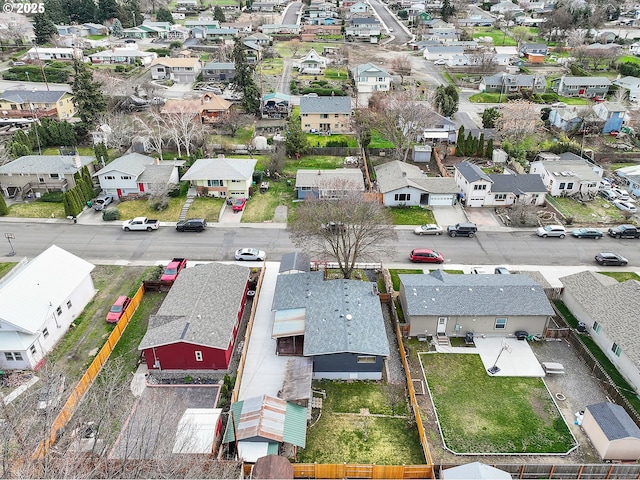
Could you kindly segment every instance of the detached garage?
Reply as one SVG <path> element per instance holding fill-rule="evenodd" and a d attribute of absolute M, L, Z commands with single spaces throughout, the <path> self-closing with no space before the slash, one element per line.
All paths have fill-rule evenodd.
<path fill-rule="evenodd" d="M 640 457 L 640 429 L 621 406 L 607 402 L 587 406 L 582 423 L 582 427 L 603 460 L 637 461 Z"/>

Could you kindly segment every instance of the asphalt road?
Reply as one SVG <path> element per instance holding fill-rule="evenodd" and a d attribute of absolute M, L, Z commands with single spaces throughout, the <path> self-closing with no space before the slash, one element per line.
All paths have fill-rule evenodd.
<path fill-rule="evenodd" d="M 405 30 L 403 25 L 398 21 L 397 17 L 390 12 L 383 4 L 380 0 L 370 0 L 369 3 L 387 29 L 392 32 L 394 38 L 386 44 L 388 45 L 402 45 L 409 41 L 412 37 Z"/>
<path fill-rule="evenodd" d="M 299 22 L 299 17 L 298 13 L 303 7 L 303 3 L 299 1 L 291 3 L 286 7 L 281 23 L 285 25 L 296 24 Z"/>
<path fill-rule="evenodd" d="M 17 223 L 3 221 L 0 226 L 0 256 L 10 251 L 9 242 L 2 244 L 4 233 L 14 233 L 12 243 L 17 259 L 26 256 L 31 259 L 53 243 L 87 260 L 97 264 L 130 263 L 148 264 L 182 256 L 195 261 L 232 260 L 235 249 L 243 247 L 254 247 L 266 250 L 268 259 L 277 260 L 283 254 L 295 250 L 286 229 L 279 227 L 225 227 L 213 226 L 203 233 L 178 233 L 171 227 L 161 227 L 157 232 L 123 232 L 118 225 L 81 225 L 77 224 Z M 447 263 L 474 265 L 594 265 L 593 256 L 599 251 L 613 251 L 628 258 L 632 267 L 640 267 L 640 258 L 637 254 L 640 240 L 617 240 L 606 237 L 600 240 L 539 238 L 531 231 L 501 232 L 479 232 L 475 238 L 451 238 L 445 235 L 436 237 L 418 237 L 408 229 L 398 230 L 398 240 L 389 243 L 389 254 L 385 262 L 410 264 L 407 253 L 414 248 L 432 248 L 442 252 Z"/>

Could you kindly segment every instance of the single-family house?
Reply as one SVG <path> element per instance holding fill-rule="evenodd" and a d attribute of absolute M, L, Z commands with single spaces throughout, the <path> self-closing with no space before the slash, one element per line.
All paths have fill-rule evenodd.
<path fill-rule="evenodd" d="M 449 60 L 455 55 L 460 55 L 464 54 L 464 48 L 460 46 L 429 45 L 424 47 L 423 57 L 427 60 L 432 61 L 440 59 Z"/>
<path fill-rule="evenodd" d="M 144 39 L 148 38 L 157 37 L 157 32 L 153 32 L 148 27 L 144 29 L 138 26 L 134 27 L 126 28 L 122 30 L 122 38 L 139 39 Z"/>
<path fill-rule="evenodd" d="M 251 12 L 275 12 L 278 6 L 275 2 L 257 1 L 251 3 Z"/>
<path fill-rule="evenodd" d="M 577 96 L 592 97 L 596 96 L 603 98 L 607 95 L 609 88 L 612 84 L 608 78 L 604 77 L 590 77 L 568 76 L 563 76 L 551 81 L 551 87 L 559 96 L 573 97 Z"/>
<path fill-rule="evenodd" d="M 123 48 L 113 48 L 91 54 L 88 56 L 92 64 L 135 64 L 139 62 L 145 66 L 149 66 L 154 60 L 158 58 L 157 53 L 135 49 Z"/>
<path fill-rule="evenodd" d="M 264 47 L 268 46 L 272 44 L 272 38 L 269 36 L 261 32 L 254 32 L 249 35 L 247 35 L 244 39 Z"/>
<path fill-rule="evenodd" d="M 207 28 L 205 36 L 206 39 L 212 41 L 220 41 L 224 43 L 233 43 L 235 39 L 239 36 L 239 30 L 235 28 Z"/>
<path fill-rule="evenodd" d="M 255 65 L 259 63 L 261 59 L 262 55 L 262 46 L 254 41 L 245 40 L 242 41 L 244 49 L 245 56 L 249 64 Z"/>
<path fill-rule="evenodd" d="M 229 365 L 235 346 L 245 307 L 250 268 L 236 265 L 213 262 L 184 269 L 176 279 L 156 314 L 150 317 L 147 330 L 138 347 L 142 354 L 150 371 L 169 370 L 226 370 Z"/>
<path fill-rule="evenodd" d="M 606 101 L 593 105 L 593 110 L 597 117 L 604 122 L 602 129 L 602 133 L 609 133 L 613 131 L 620 131 L 622 127 L 627 108 L 620 104 Z"/>
<path fill-rule="evenodd" d="M 537 74 L 529 75 L 522 74 L 514 75 L 504 72 L 500 72 L 491 76 L 483 76 L 479 88 L 480 92 L 495 93 L 499 93 L 507 95 L 511 93 L 519 93 L 523 91 L 528 91 L 537 94 L 541 94 L 545 92 L 546 88 L 546 81 L 544 75 Z"/>
<path fill-rule="evenodd" d="M 206 32 L 210 29 L 216 29 L 220 28 L 220 24 L 218 20 L 211 19 L 189 20 L 184 21 L 184 27 L 188 29 L 192 37 L 200 39 L 206 38 Z"/>
<path fill-rule="evenodd" d="M 361 2 L 357 2 L 352 5 L 347 8 L 349 8 L 349 12 L 353 14 L 361 14 L 366 13 L 368 12 L 370 7 L 367 3 Z"/>
<path fill-rule="evenodd" d="M 575 194 L 579 194 L 583 196 L 596 196 L 603 173 L 603 169 L 570 152 L 566 152 L 558 155 L 548 152 L 540 152 L 530 166 L 530 173 L 540 175 L 548 193 L 553 196 L 569 196 Z"/>
<path fill-rule="evenodd" d="M 108 35 L 109 33 L 109 29 L 105 25 L 94 23 L 89 22 L 87 23 L 83 23 L 83 27 L 87 28 L 89 32 L 89 35 Z"/>
<path fill-rule="evenodd" d="M 222 443 L 232 443 L 236 444 L 238 457 L 242 462 L 254 463 L 270 454 L 280 454 L 282 449 L 297 451 L 297 447 L 304 448 L 306 444 L 306 420 L 307 408 L 270 395 L 262 395 L 237 401 L 231 404 L 230 411 L 230 420 L 227 424 Z"/>
<path fill-rule="evenodd" d="M 345 29 L 345 33 L 347 37 L 364 38 L 369 38 L 373 36 L 379 36 L 381 33 L 381 24 L 375 17 L 354 17 L 350 19 L 348 24 Z"/>
<path fill-rule="evenodd" d="M 352 113 L 351 98 L 347 96 L 305 96 L 300 97 L 300 113 L 302 129 L 305 132 L 331 134 L 338 134 L 349 133 L 351 130 L 351 119 Z"/>
<path fill-rule="evenodd" d="M 629 47 L 629 54 L 637 56 L 640 55 L 640 42 L 633 42 Z"/>
<path fill-rule="evenodd" d="M 476 165 L 466 160 L 456 165 L 454 179 L 465 205 L 471 207 L 491 207 L 510 206 L 515 204 L 538 205 L 544 205 L 546 194 L 546 187 L 539 174 L 486 174 Z"/>
<path fill-rule="evenodd" d="M 520 56 L 525 57 L 529 54 L 533 54 L 545 56 L 548 55 L 549 49 L 546 44 L 540 44 L 524 43 L 520 48 Z"/>
<path fill-rule="evenodd" d="M 172 80 L 177 83 L 192 83 L 196 81 L 201 69 L 201 64 L 199 58 L 173 58 L 166 57 L 155 59 L 151 64 L 151 75 L 153 80 Z"/>
<path fill-rule="evenodd" d="M 585 409 L 584 416 L 581 423 L 582 428 L 603 461 L 625 461 L 636 462 L 640 455 L 640 428 L 622 406 L 609 402 L 604 402 L 598 404 L 588 405 Z"/>
<path fill-rule="evenodd" d="M 179 184 L 179 174 L 178 167 L 185 163 L 181 161 L 161 161 L 155 158 L 136 153 L 128 153 L 114 160 L 92 175 L 97 179 L 103 191 L 107 194 L 120 197 L 130 194 L 151 194 L 157 191 L 171 190 Z"/>
<path fill-rule="evenodd" d="M 555 313 L 542 287 L 529 277 L 521 274 L 503 275 L 458 275 L 450 274 L 438 269 L 427 275 L 400 274 L 400 300 L 406 320 L 409 325 L 409 336 L 428 335 L 434 338 L 463 337 L 469 332 L 475 335 L 504 337 L 515 334 L 516 331 L 523 330 L 531 334 L 544 334 L 549 320 Z"/>
<path fill-rule="evenodd" d="M 26 52 L 24 58 L 28 60 L 34 60 L 47 61 L 51 60 L 70 61 L 77 59 L 83 61 L 84 58 L 82 50 L 77 48 L 38 47 L 33 47 Z"/>
<path fill-rule="evenodd" d="M 490 12 L 494 14 L 501 14 L 499 15 L 522 13 L 524 10 L 519 5 L 507 0 L 505 0 L 490 6 Z"/>
<path fill-rule="evenodd" d="M 391 75 L 383 69 L 371 63 L 366 63 L 354 67 L 351 71 L 356 87 L 358 93 L 364 93 L 383 92 L 390 91 L 391 87 Z"/>
<path fill-rule="evenodd" d="M 55 25 L 57 32 L 58 36 L 68 36 L 85 37 L 89 35 L 94 35 L 89 33 L 89 29 L 82 25 Z"/>
<path fill-rule="evenodd" d="M 429 40 L 436 41 L 442 44 L 448 45 L 452 42 L 458 42 L 460 39 L 460 31 L 454 27 L 449 28 L 433 28 L 424 33 L 422 37 L 424 41 L 425 40 Z"/>
<path fill-rule="evenodd" d="M 32 260 L 19 262 L 0 283 L 0 366 L 1 370 L 37 369 L 67 331 L 72 323 L 83 311 L 86 306 L 93 298 L 96 292 L 90 273 L 95 266 L 53 244 Z"/>
<path fill-rule="evenodd" d="M 305 41 L 313 42 L 317 37 L 321 37 L 327 35 L 340 35 L 342 27 L 341 25 L 312 25 L 306 24 L 302 26 L 301 37 L 302 40 Z"/>
<path fill-rule="evenodd" d="M 264 24 L 259 27 L 261 32 L 267 35 L 287 34 L 296 35 L 300 33 L 301 29 L 301 25 L 295 24 Z"/>
<path fill-rule="evenodd" d="M 231 62 L 207 62 L 202 69 L 203 81 L 208 82 L 232 82 L 235 77 L 235 64 Z"/>
<path fill-rule="evenodd" d="M 627 97 L 630 102 L 636 102 L 640 101 L 640 78 L 636 77 L 629 76 L 625 76 L 620 78 L 613 81 L 612 84 L 617 86 L 619 89 L 623 89 L 627 93 Z"/>
<path fill-rule="evenodd" d="M 457 127 L 455 122 L 433 110 L 430 116 L 429 121 L 421 126 L 421 132 L 416 140 L 419 142 L 444 142 L 455 143 L 457 138 Z"/>
<path fill-rule="evenodd" d="M 8 162 L 0 167 L 0 184 L 5 195 L 12 197 L 18 195 L 24 198 L 31 196 L 38 198 L 44 193 L 56 191 L 66 191 L 74 188 L 76 184 L 74 175 L 80 171 L 86 165 L 93 174 L 95 157 L 91 156 L 35 155 L 27 155 Z"/>
<path fill-rule="evenodd" d="M 292 104 L 290 95 L 277 92 L 273 93 L 265 94 L 262 98 L 262 118 L 282 119 L 288 117 L 291 111 Z"/>
<path fill-rule="evenodd" d="M 68 89 L 56 87 L 50 87 L 50 89 L 43 90 L 34 88 L 29 90 L 17 89 L 8 89 L 0 93 L 0 111 L 4 118 L 56 118 L 60 120 L 72 118 L 76 112 L 76 108 L 73 102 L 73 96 Z"/>
<path fill-rule="evenodd" d="M 189 181 L 197 190 L 199 195 L 220 198 L 232 197 L 237 198 L 250 198 L 254 169 L 257 162 L 255 159 L 236 159 L 220 157 L 220 158 L 197 159 L 180 180 Z"/>
<path fill-rule="evenodd" d="M 454 180 L 449 177 L 430 177 L 417 166 L 402 161 L 392 161 L 375 167 L 378 190 L 383 196 L 383 205 L 388 206 L 420 206 L 425 207 L 450 206 L 455 203 L 457 196 L 457 189 Z"/>
<path fill-rule="evenodd" d="M 313 379 L 380 380 L 384 369 L 384 359 L 389 356 L 389 349 L 380 302 L 375 284 L 356 280 L 325 280 L 323 272 L 301 273 L 278 275 L 276 282 L 272 307 L 274 314 L 272 336 L 276 341 L 277 355 L 300 355 L 313 359 Z"/>
<path fill-rule="evenodd" d="M 228 115 L 232 108 L 232 103 L 213 93 L 206 93 L 200 97 L 192 99 L 168 99 L 161 109 L 161 113 L 165 115 L 176 115 L 191 114 L 196 121 L 203 123 L 211 123 L 216 122 Z"/>
<path fill-rule="evenodd" d="M 189 38 L 190 34 L 190 30 L 182 26 L 178 25 L 172 25 L 171 29 L 167 32 L 165 37 L 168 41 L 172 41 L 176 40 L 179 41 L 183 41 Z"/>
<path fill-rule="evenodd" d="M 340 168 L 331 170 L 307 169 L 297 169 L 295 187 L 298 199 L 312 198 L 329 199 L 338 199 L 354 193 L 360 193 L 365 191 L 364 179 L 361 171 L 357 168 Z"/>
<path fill-rule="evenodd" d="M 640 165 L 633 165 L 631 166 L 623 167 L 615 171 L 615 174 L 624 180 L 626 184 L 627 190 L 635 196 L 640 196 Z"/>
<path fill-rule="evenodd" d="M 472 15 L 471 16 L 460 18 L 455 21 L 460 27 L 467 26 L 471 27 L 480 26 L 485 26 L 490 27 L 496 22 L 496 18 L 492 16 Z"/>
<path fill-rule="evenodd" d="M 298 67 L 301 73 L 312 74 L 317 74 L 322 72 L 326 67 L 327 63 L 325 58 L 320 56 L 315 50 L 316 49 L 311 48 L 303 58 L 298 61 Z"/>
<path fill-rule="evenodd" d="M 582 126 L 583 122 L 583 113 L 576 107 L 559 106 L 557 107 L 551 107 L 549 114 L 549 124 L 564 131 L 571 131 L 576 130 Z"/>
<path fill-rule="evenodd" d="M 640 297 L 636 294 L 640 288 L 640 282 L 634 280 L 618 281 L 610 277 L 591 271 L 583 271 L 578 273 L 559 278 L 563 286 L 562 300 L 577 320 L 584 323 L 587 327 L 591 338 L 617 369 L 633 387 L 636 391 L 640 391 L 640 344 L 631 332 L 636 332 L 637 312 L 640 307 Z"/>

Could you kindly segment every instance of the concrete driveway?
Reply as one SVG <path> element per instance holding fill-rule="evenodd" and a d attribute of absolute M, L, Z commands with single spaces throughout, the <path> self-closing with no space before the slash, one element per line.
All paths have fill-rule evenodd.
<path fill-rule="evenodd" d="M 450 225 L 454 225 L 460 223 L 468 222 L 465 212 L 461 206 L 458 204 L 454 206 L 437 206 L 431 207 L 437 224 L 445 228 Z"/>

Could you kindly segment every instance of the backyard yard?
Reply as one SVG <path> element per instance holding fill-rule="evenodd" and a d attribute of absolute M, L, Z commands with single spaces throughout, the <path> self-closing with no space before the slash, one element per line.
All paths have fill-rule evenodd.
<path fill-rule="evenodd" d="M 567 453 L 574 445 L 574 439 L 543 383 L 542 378 L 528 377 L 493 377 L 488 375 L 479 356 L 468 354 L 430 354 L 420 354 L 423 370 L 437 413 L 437 419 L 447 448 L 457 453 L 521 453 L 534 454 Z"/>
<path fill-rule="evenodd" d="M 306 448 L 299 453 L 298 461 L 302 463 L 312 462 L 323 463 L 375 463 L 381 465 L 424 464 L 425 460 L 419 440 L 416 427 L 412 422 L 408 412 L 403 388 L 374 382 L 326 382 L 314 382 L 313 390 L 326 392 L 320 417 L 307 430 Z"/>

